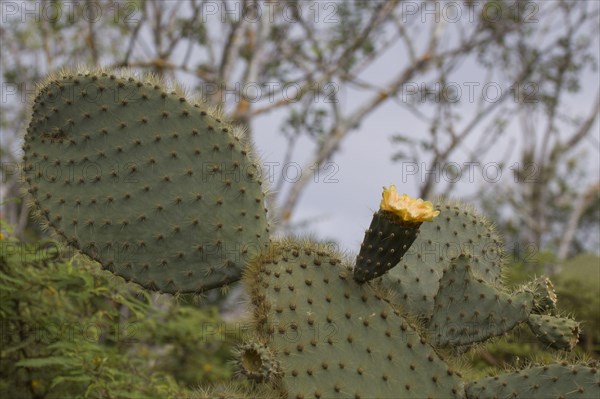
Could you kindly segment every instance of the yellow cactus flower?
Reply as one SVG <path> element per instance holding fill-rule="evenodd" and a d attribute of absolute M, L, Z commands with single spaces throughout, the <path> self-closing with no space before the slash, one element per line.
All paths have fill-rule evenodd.
<path fill-rule="evenodd" d="M 398 216 L 402 221 L 413 223 L 420 223 L 426 221 L 432 221 L 440 212 L 434 209 L 431 202 L 412 198 L 405 194 L 404 193 L 401 197 L 396 190 L 395 185 L 391 185 L 388 189 L 384 187 L 380 207 L 382 210 L 390 212 Z"/>

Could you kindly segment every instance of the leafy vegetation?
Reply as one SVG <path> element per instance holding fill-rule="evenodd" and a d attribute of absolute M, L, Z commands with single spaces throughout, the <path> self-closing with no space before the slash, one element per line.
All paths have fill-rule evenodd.
<path fill-rule="evenodd" d="M 199 384 L 216 383 L 230 378 L 229 353 L 237 335 L 235 329 L 222 321 L 215 308 L 202 308 L 178 303 L 166 295 L 155 296 L 110 274 L 79 255 L 67 258 L 54 241 L 42 241 L 32 244 L 21 242 L 13 237 L 8 226 L 4 225 L 0 245 L 0 398 L 145 398 L 188 397 Z"/>
<path fill-rule="evenodd" d="M 556 278 L 557 293 L 564 308 L 573 314 L 576 318 L 582 322 L 583 332 L 580 339 L 582 348 L 588 353 L 600 357 L 600 257 L 595 254 L 585 253 L 572 258 L 562 265 L 562 269 Z"/>

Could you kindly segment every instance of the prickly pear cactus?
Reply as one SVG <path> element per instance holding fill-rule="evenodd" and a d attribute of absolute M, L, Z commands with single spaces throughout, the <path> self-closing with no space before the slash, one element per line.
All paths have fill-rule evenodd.
<path fill-rule="evenodd" d="M 244 278 L 251 309 L 250 335 L 235 353 L 238 381 L 197 391 L 193 398 L 434 398 L 600 398 L 600 382 L 596 368 L 580 365 L 558 364 L 536 367 L 464 384 L 460 375 L 440 357 L 441 346 L 465 351 L 471 345 L 505 333 L 518 324 L 526 323 L 544 345 L 558 350 L 572 350 L 579 334 L 578 322 L 558 315 L 557 299 L 550 281 L 544 276 L 511 293 L 501 285 L 502 245 L 490 222 L 462 204 L 440 200 L 436 205 L 385 190 L 380 211 L 376 213 L 355 264 L 331 249 L 312 242 L 288 239 L 270 243 L 265 197 L 258 161 L 240 131 L 178 90 L 171 90 L 157 79 L 104 70 L 59 72 L 41 84 L 31 108 L 32 117 L 24 141 L 23 178 L 29 201 L 43 225 L 111 271 L 148 288 L 166 292 L 200 292 Z"/>
<path fill-rule="evenodd" d="M 244 264 L 261 250 L 270 239 L 265 206 L 265 190 L 261 182 L 260 167 L 241 131 L 222 120 L 220 116 L 185 96 L 181 90 L 170 90 L 158 79 L 94 70 L 86 72 L 65 71 L 52 75 L 40 85 L 32 106 L 32 115 L 24 142 L 24 178 L 31 203 L 45 226 L 49 227 L 69 244 L 101 263 L 106 268 L 145 287 L 166 292 L 201 292 L 240 279 Z"/>
<path fill-rule="evenodd" d="M 288 398 L 384 398 L 463 397 L 463 390 L 461 380 L 418 333 L 387 301 L 382 291 L 354 281 L 351 266 L 344 262 L 341 256 L 313 243 L 288 241 L 279 244 L 271 252 L 255 260 L 246 272 L 245 282 L 251 297 L 253 320 L 258 339 L 269 344 L 283 370 L 281 385 Z"/>

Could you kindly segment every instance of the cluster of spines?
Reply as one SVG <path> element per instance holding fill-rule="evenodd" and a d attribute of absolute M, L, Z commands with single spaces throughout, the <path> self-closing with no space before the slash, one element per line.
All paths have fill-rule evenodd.
<path fill-rule="evenodd" d="M 271 352 L 267 345 L 257 342 L 245 343 L 236 348 L 235 355 L 236 359 L 235 366 L 237 373 L 243 376 L 254 383 L 268 383 L 276 385 L 281 373 L 281 367 L 279 363 Z"/>
<path fill-rule="evenodd" d="M 534 297 L 534 307 L 531 312 L 537 314 L 553 315 L 557 312 L 557 296 L 555 292 L 554 287 L 550 279 L 544 276 L 540 277 L 535 279 L 523 287 L 522 290 L 527 290 L 533 293 Z"/>

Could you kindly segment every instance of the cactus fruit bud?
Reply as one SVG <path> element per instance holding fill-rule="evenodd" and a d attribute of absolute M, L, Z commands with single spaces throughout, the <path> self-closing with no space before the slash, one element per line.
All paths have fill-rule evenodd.
<path fill-rule="evenodd" d="M 388 188 L 384 188 L 379 211 L 374 214 L 370 227 L 365 233 L 354 271 L 354 278 L 356 282 L 362 283 L 381 276 L 398 263 L 416 239 L 421 222 L 433 220 L 440 212 L 434 209 L 430 202 L 411 198 L 405 194 L 399 195 L 393 184 Z"/>

